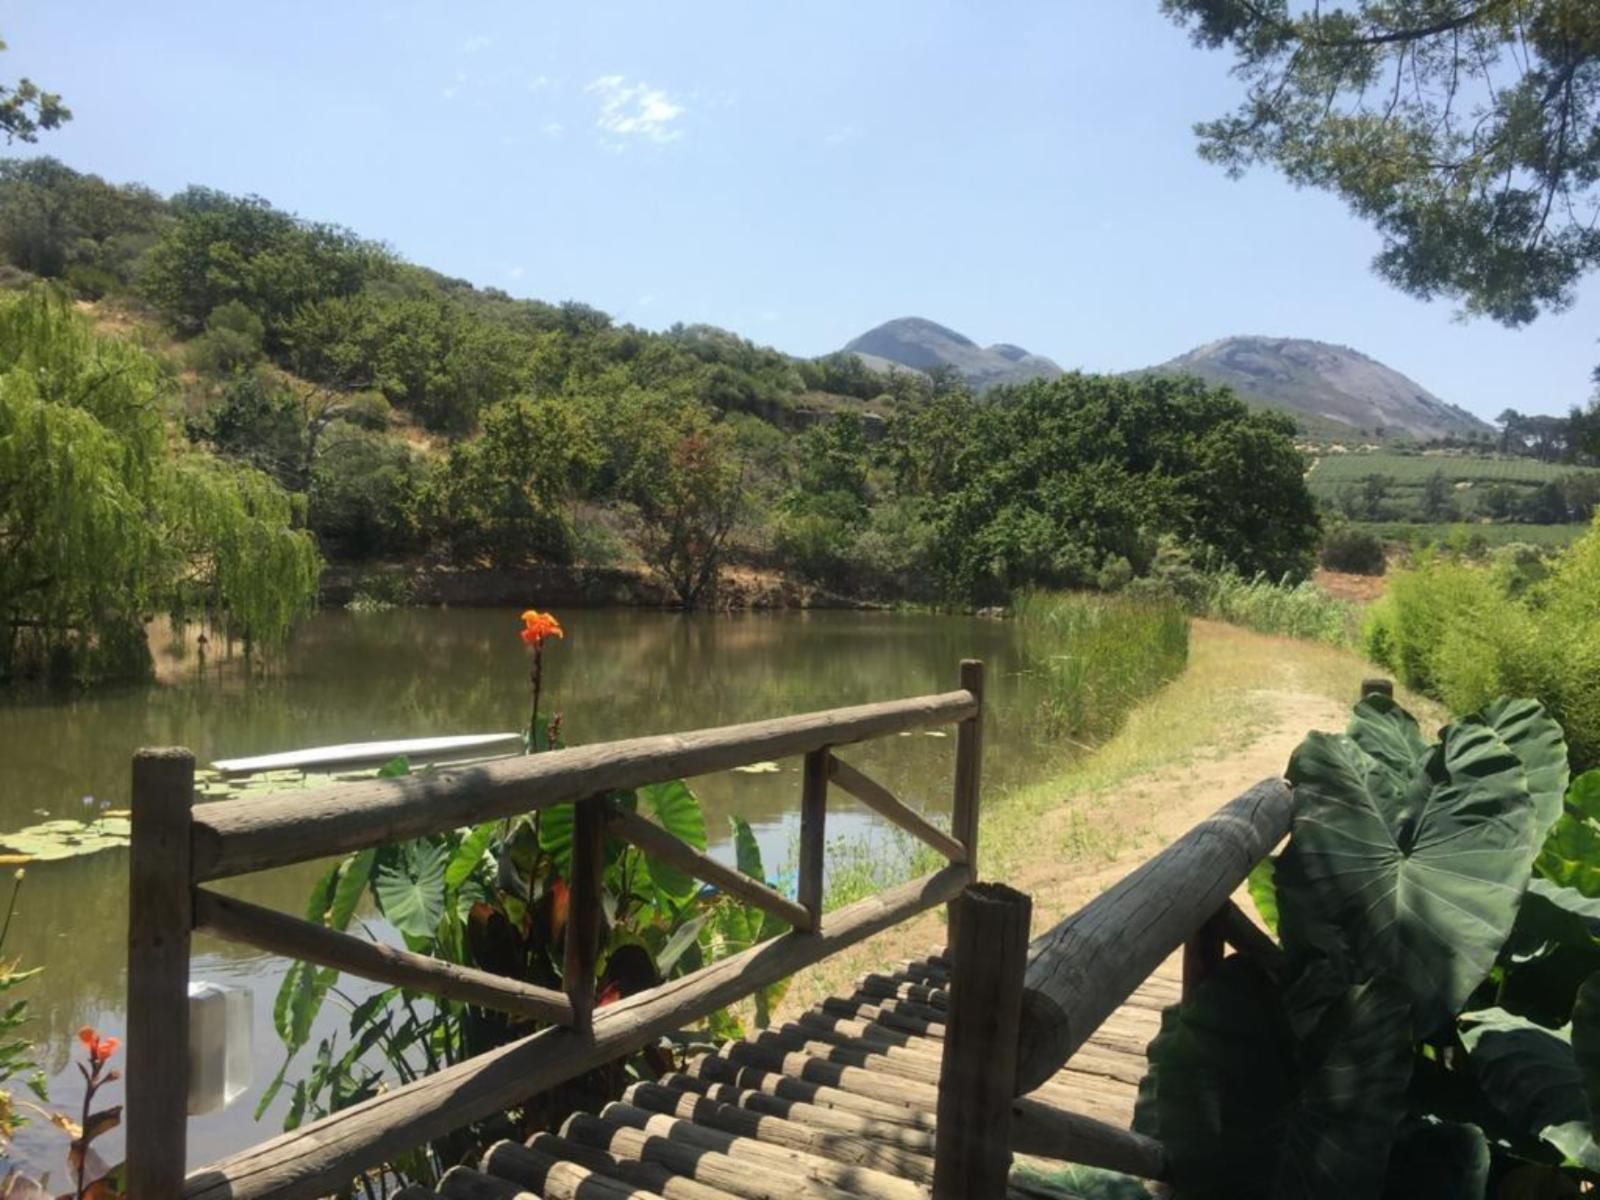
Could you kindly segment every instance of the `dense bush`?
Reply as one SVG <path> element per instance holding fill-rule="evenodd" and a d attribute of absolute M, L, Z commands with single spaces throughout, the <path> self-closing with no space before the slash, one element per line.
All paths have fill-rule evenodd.
<path fill-rule="evenodd" d="M 1342 525 L 1331 529 L 1325 534 L 1319 554 L 1320 565 L 1330 570 L 1371 576 L 1384 575 L 1386 568 L 1386 553 L 1383 541 L 1375 534 L 1346 525 Z"/>
<path fill-rule="evenodd" d="M 1412 568 L 1395 574 L 1383 598 L 1370 609 L 1363 635 L 1367 653 L 1409 685 L 1441 699 L 1453 711 L 1472 711 L 1501 693 L 1528 695 L 1542 701 L 1566 730 L 1575 769 L 1600 765 L 1600 605 L 1600 530 L 1597 526 L 1566 551 L 1550 559 L 1513 552 L 1479 564 L 1440 552 L 1422 555 Z"/>

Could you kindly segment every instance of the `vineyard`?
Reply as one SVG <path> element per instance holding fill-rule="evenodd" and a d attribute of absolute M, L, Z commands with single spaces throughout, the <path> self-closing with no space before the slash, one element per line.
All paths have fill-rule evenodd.
<path fill-rule="evenodd" d="M 1387 476 L 1396 488 L 1421 487 L 1437 472 L 1442 472 L 1450 483 L 1491 484 L 1499 483 L 1531 487 L 1557 481 L 1575 473 L 1589 473 L 1597 469 L 1546 463 L 1527 458 L 1493 457 L 1474 455 L 1430 455 L 1375 452 L 1324 456 L 1318 459 L 1308 476 L 1308 484 L 1318 497 L 1332 498 L 1340 486 L 1358 486 L 1371 475 Z"/>

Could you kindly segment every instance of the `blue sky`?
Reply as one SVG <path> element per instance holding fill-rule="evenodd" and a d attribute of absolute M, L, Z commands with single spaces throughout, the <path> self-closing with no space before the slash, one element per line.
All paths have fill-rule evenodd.
<path fill-rule="evenodd" d="M 171 192 L 191 183 L 264 195 L 280 206 L 385 241 L 410 260 L 522 296 L 583 300 L 643 326 L 709 321 L 795 354 L 821 354 L 891 316 L 926 315 L 983 342 L 1014 341 L 1071 367 L 1111 371 L 1150 365 L 1220 336 L 1243 333 L 1303 335 L 1357 347 L 1487 418 L 1506 407 L 1555 412 L 1590 396 L 1600 285 L 1586 286 L 1573 310 L 1514 332 L 1399 295 L 1368 269 L 1378 239 L 1327 195 L 1295 190 L 1264 170 L 1236 183 L 1196 158 L 1191 124 L 1229 108 L 1237 93 L 1223 56 L 1196 51 L 1150 0 L 882 0 L 714 3 L 210 3 L 33 0 L 6 5 L 0 28 L 11 47 L 0 68 L 62 92 L 77 118 L 38 147 L 77 168 Z"/>

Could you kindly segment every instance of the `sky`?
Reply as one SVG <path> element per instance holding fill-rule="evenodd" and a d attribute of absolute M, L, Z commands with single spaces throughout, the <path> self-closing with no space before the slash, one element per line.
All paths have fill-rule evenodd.
<path fill-rule="evenodd" d="M 25 152 L 52 154 L 78 169 L 172 193 L 192 183 L 261 196 L 304 217 L 343 224 L 423 265 L 522 297 L 581 300 L 646 328 L 706 321 L 799 356 L 825 353 L 890 317 L 927 316 L 982 342 L 1015 342 L 1071 368 L 1112 372 L 1156 364 L 1213 339 L 1238 334 L 1301 336 L 1352 346 L 1487 419 L 1505 408 L 1558 413 L 1589 398 L 1599 351 L 1600 280 L 1583 287 L 1574 308 L 1515 331 L 1395 292 L 1369 269 L 1379 238 L 1328 195 L 1295 189 L 1264 168 L 1236 182 L 1196 156 L 1193 122 L 1227 112 L 1239 96 L 1225 55 L 1197 50 L 1152 0 L 869 0 L 454 3 L 11 0 L 0 7 L 0 79 L 25 75 L 64 96 L 75 120 Z"/>

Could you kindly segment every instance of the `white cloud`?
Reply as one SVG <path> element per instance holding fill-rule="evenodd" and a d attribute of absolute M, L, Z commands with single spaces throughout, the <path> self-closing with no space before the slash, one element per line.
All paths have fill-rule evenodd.
<path fill-rule="evenodd" d="M 603 133 L 618 138 L 638 137 L 659 143 L 673 142 L 682 136 L 682 130 L 672 126 L 687 110 L 664 91 L 642 82 L 631 83 L 622 75 L 606 75 L 594 80 L 584 89 L 599 96 L 600 110 L 596 125 Z"/>
<path fill-rule="evenodd" d="M 555 120 L 548 120 L 541 127 L 541 132 L 548 137 L 559 137 L 564 133 L 565 127 L 562 122 Z"/>
<path fill-rule="evenodd" d="M 533 92 L 537 92 L 545 89 L 551 86 L 551 82 L 548 76 L 542 74 L 528 79 L 526 86 L 528 91 Z"/>
<path fill-rule="evenodd" d="M 825 145 L 842 145 L 860 140 L 864 135 L 863 130 L 858 126 L 852 124 L 841 127 L 830 132 L 824 136 L 823 141 Z"/>
<path fill-rule="evenodd" d="M 506 273 L 512 279 L 521 279 L 525 273 L 525 268 L 520 265 L 515 265 L 508 268 Z"/>
<path fill-rule="evenodd" d="M 460 47 L 461 53 L 470 55 L 481 52 L 491 47 L 494 43 L 492 38 L 486 35 L 480 34 L 471 36 L 464 40 Z"/>

